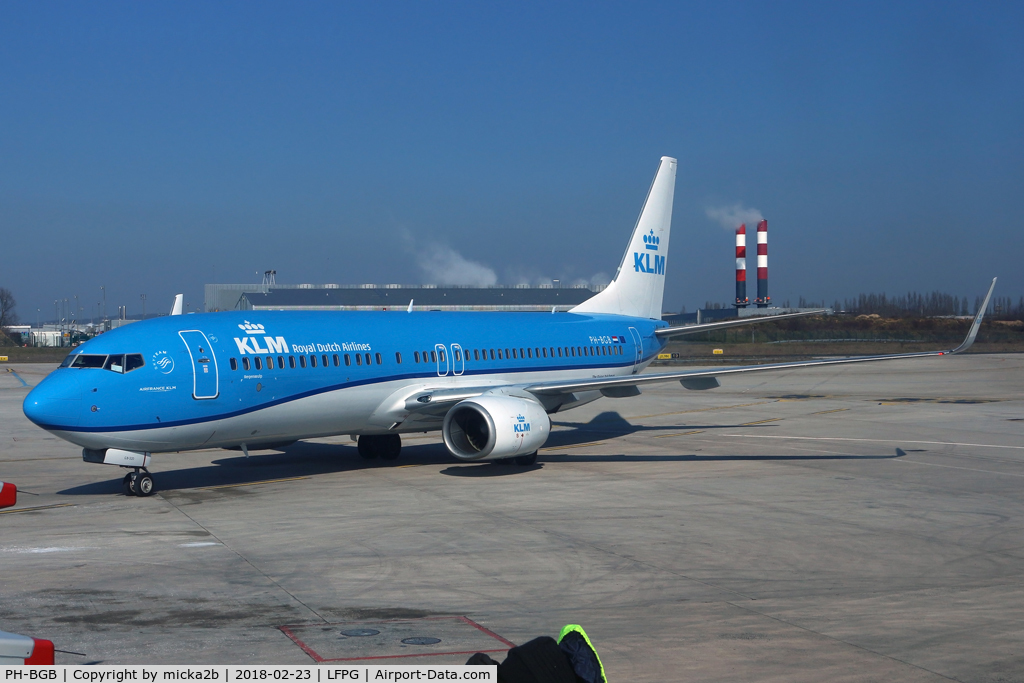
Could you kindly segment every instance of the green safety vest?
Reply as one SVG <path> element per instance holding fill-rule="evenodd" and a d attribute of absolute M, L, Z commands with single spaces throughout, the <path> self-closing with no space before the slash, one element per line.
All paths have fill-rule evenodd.
<path fill-rule="evenodd" d="M 558 640 L 559 644 L 565 636 L 571 632 L 575 632 L 582 636 L 587 644 L 594 653 L 599 666 L 601 679 L 607 683 L 607 677 L 602 663 L 596 649 L 593 645 L 582 626 L 574 624 L 564 626 L 559 635 Z"/>

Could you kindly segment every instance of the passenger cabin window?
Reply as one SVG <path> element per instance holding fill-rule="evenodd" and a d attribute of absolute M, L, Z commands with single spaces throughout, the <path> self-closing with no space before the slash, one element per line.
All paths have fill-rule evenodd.
<path fill-rule="evenodd" d="M 267 358 L 266 356 L 266 365 L 267 369 L 274 369 L 274 360 L 272 356 L 268 356 Z"/>
<path fill-rule="evenodd" d="M 289 356 L 289 367 L 293 369 L 296 367 L 295 357 L 293 356 Z"/>
<path fill-rule="evenodd" d="M 278 368 L 283 369 L 284 369 L 285 365 L 284 358 L 283 356 L 278 356 L 277 359 L 277 364 Z"/>
<path fill-rule="evenodd" d="M 356 365 L 361 367 L 362 363 L 362 356 L 359 354 L 355 354 Z"/>
<path fill-rule="evenodd" d="M 396 363 L 401 365 L 402 361 L 401 353 L 396 351 L 395 357 L 396 355 Z"/>
<path fill-rule="evenodd" d="M 349 354 L 344 354 L 344 362 L 346 367 L 350 366 L 351 364 L 351 358 Z"/>
<path fill-rule="evenodd" d="M 242 357 L 242 363 L 243 369 L 247 371 L 250 370 L 250 362 L 248 357 Z"/>
<path fill-rule="evenodd" d="M 262 368 L 262 363 L 261 358 L 257 356 L 257 357 L 254 358 L 254 363 L 256 371 L 257 370 L 261 370 Z"/>
<path fill-rule="evenodd" d="M 454 354 L 456 362 L 461 360 L 461 355 L 459 349 L 455 349 Z"/>
<path fill-rule="evenodd" d="M 474 352 L 474 360 L 478 361 L 480 360 L 480 356 L 479 349 L 475 349 Z"/>
<path fill-rule="evenodd" d="M 430 354 L 431 358 L 431 362 L 437 363 L 437 356 L 436 351 L 431 351 Z"/>
<path fill-rule="evenodd" d="M 414 351 L 414 360 L 415 364 L 420 362 L 420 355 L 418 351 Z"/>
<path fill-rule="evenodd" d="M 325 368 L 329 366 L 328 356 L 325 354 L 321 356 L 323 367 L 326 367 Z"/>
<path fill-rule="evenodd" d="M 383 365 L 382 356 L 380 353 L 376 353 L 375 356 L 375 360 L 378 365 Z"/>
<path fill-rule="evenodd" d="M 316 368 L 317 366 L 317 357 L 314 355 L 309 356 L 310 362 L 312 368 Z"/>
<path fill-rule="evenodd" d="M 495 360 L 495 353 L 494 349 L 490 349 L 490 360 Z M 500 354 L 499 357 L 500 359 Z"/>
<path fill-rule="evenodd" d="M 306 358 L 305 356 L 299 356 L 298 358 L 300 367 L 304 369 L 305 368 L 307 367 L 307 363 Z"/>
<path fill-rule="evenodd" d="M 512 351 L 512 358 L 518 358 L 517 354 L 516 349 L 513 348 Z"/>
<path fill-rule="evenodd" d="M 238 365 L 237 367 L 237 362 L 235 358 L 230 358 L 229 361 L 231 370 L 236 372 Z"/>

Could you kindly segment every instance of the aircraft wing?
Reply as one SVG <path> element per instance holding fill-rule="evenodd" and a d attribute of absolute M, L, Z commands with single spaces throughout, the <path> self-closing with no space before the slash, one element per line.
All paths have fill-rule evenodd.
<path fill-rule="evenodd" d="M 773 322 L 782 320 L 821 314 L 825 313 L 825 309 L 777 315 L 756 316 L 708 323 L 658 329 L 654 333 L 659 337 L 668 338 L 683 336 L 729 328 L 767 322 Z"/>
<path fill-rule="evenodd" d="M 966 351 L 973 343 L 992 295 L 997 280 L 995 277 L 963 343 L 953 350 L 926 352 L 865 356 L 722 368 L 705 370 L 598 378 L 535 383 L 523 388 L 533 395 L 553 395 L 587 391 L 600 391 L 606 395 L 624 397 L 639 392 L 635 388 L 643 385 L 675 381 L 680 381 L 685 388 L 697 390 L 718 387 L 717 377 L 734 374 L 783 370 L 819 366 L 847 364 L 909 358 L 957 354 Z"/>

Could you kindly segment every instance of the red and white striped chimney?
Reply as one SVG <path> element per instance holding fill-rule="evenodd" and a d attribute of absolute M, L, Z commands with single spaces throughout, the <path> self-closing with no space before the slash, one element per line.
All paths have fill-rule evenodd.
<path fill-rule="evenodd" d="M 767 308 L 770 304 L 770 298 L 768 295 L 768 273 L 767 240 L 767 220 L 763 219 L 757 224 L 757 297 L 754 301 L 758 308 Z"/>
<path fill-rule="evenodd" d="M 745 224 L 741 224 L 736 230 L 736 295 L 735 306 L 738 308 L 746 307 L 749 303 L 746 293 L 746 235 Z"/>

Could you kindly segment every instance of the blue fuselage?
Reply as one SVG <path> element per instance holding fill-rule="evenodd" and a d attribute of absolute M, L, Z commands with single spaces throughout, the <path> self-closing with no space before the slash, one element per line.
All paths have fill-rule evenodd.
<path fill-rule="evenodd" d="M 288 441 L 320 436 L 438 429 L 441 423 L 415 420 L 399 426 L 388 424 L 387 399 L 411 390 L 530 384 L 537 381 L 624 375 L 642 370 L 665 345 L 653 332 L 666 325 L 660 321 L 611 315 L 516 313 L 248 311 L 171 316 L 134 323 L 99 336 L 76 349 L 62 366 L 41 382 L 24 400 L 24 413 L 39 426 L 89 449 L 117 448 L 155 452 Z M 597 397 L 573 396 L 555 409 L 566 409 Z"/>

